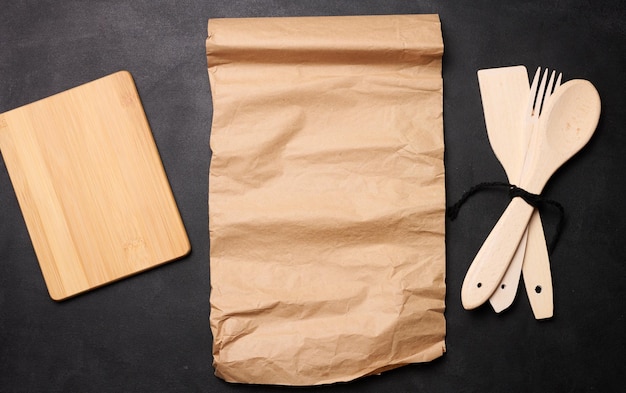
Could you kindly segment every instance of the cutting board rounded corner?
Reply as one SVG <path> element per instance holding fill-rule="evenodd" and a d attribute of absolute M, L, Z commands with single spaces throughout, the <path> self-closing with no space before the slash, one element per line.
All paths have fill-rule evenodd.
<path fill-rule="evenodd" d="M 123 69 L 118 71 L 117 71 L 112 74 L 108 75 L 103 78 L 108 78 L 114 76 L 127 81 L 125 82 L 129 84 L 136 88 L 134 78 L 130 71 Z"/>
<path fill-rule="evenodd" d="M 186 257 L 191 253 L 192 249 L 191 244 L 185 229 L 183 229 L 183 230 L 185 234 L 184 243 L 181 250 L 176 254 L 179 254 L 172 259 L 165 262 L 173 262 L 182 259 Z"/>
<path fill-rule="evenodd" d="M 68 299 L 68 298 L 73 296 L 69 296 L 63 292 L 60 292 L 46 283 L 47 285 L 49 297 L 56 302 L 61 302 Z"/>

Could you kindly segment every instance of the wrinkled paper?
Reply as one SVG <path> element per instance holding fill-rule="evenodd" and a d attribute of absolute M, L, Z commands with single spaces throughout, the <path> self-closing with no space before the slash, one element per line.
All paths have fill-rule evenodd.
<path fill-rule="evenodd" d="M 230 382 L 290 385 L 312 385 L 346 381 L 412 363 L 425 362 L 441 356 L 445 350 L 445 225 L 444 153 L 441 62 L 443 45 L 438 15 L 222 19 L 209 19 L 206 49 L 214 112 L 210 139 L 209 208 L 211 303 L 210 325 L 214 339 L 213 350 L 215 374 Z"/>

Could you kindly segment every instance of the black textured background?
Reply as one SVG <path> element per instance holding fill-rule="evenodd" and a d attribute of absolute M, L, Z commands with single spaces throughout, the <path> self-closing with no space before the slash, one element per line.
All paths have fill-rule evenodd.
<path fill-rule="evenodd" d="M 125 68 L 133 74 L 192 244 L 191 256 L 61 303 L 50 301 L 4 162 L 0 160 L 0 392 L 280 392 L 287 388 L 227 384 L 213 376 L 209 323 L 209 280 L 207 210 L 208 144 L 212 111 L 204 46 L 207 18 L 225 17 L 440 13 L 445 47 L 443 71 L 448 204 L 453 203 L 467 187 L 482 181 L 505 180 L 505 175 L 490 148 L 484 126 L 476 73 L 479 68 L 524 64 L 532 71 L 541 64 L 562 71 L 567 79 L 590 79 L 601 93 L 603 113 L 596 133 L 589 145 L 554 176 L 544 192 L 566 206 L 567 224 L 552 259 L 556 317 L 543 323 L 535 321 L 522 287 L 512 308 L 498 316 L 488 306 L 469 312 L 461 309 L 460 288 L 466 269 L 506 203 L 502 195 L 490 192 L 469 202 L 455 222 L 447 224 L 447 354 L 430 364 L 410 366 L 346 384 L 296 390 L 300 392 L 623 392 L 626 372 L 626 266 L 626 214 L 624 210 L 626 161 L 626 104 L 623 71 L 626 67 L 626 8 L 618 1 L 403 1 L 399 0 L 217 1 L 4 1 L 0 15 L 0 113 Z"/>

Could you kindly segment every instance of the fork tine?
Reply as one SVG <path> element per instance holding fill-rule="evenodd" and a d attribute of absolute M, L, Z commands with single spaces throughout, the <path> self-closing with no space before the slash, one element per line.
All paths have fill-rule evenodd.
<path fill-rule="evenodd" d="M 562 73 L 559 73 L 558 77 L 555 84 L 554 89 L 557 90 L 555 89 L 561 85 Z"/>
<path fill-rule="evenodd" d="M 528 104 L 526 110 L 526 118 L 529 119 L 532 117 L 535 99 L 537 94 L 537 90 L 538 86 L 541 67 L 538 67 L 533 78 L 532 83 L 530 88 Z"/>
<path fill-rule="evenodd" d="M 552 71 L 548 84 L 546 88 L 546 92 L 545 96 L 548 97 L 552 94 L 554 86 L 556 71 Z"/>
<path fill-rule="evenodd" d="M 541 106 L 543 102 L 544 94 L 545 96 L 547 77 L 548 73 L 548 69 L 545 69 L 540 84 L 535 104 L 533 108 L 532 115 L 533 119 L 538 119 L 540 112 Z"/>
<path fill-rule="evenodd" d="M 545 93 L 542 98 L 542 101 L 537 109 L 537 110 L 539 114 L 540 115 L 547 102 L 553 91 L 554 82 L 556 71 L 552 71 L 550 78 L 546 87 Z"/>

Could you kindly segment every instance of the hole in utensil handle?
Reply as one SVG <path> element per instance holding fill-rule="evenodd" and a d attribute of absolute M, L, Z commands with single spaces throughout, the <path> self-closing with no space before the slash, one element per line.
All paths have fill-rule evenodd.
<path fill-rule="evenodd" d="M 514 198 L 494 227 L 477 254 L 469 268 L 461 289 L 461 298 L 464 308 L 468 310 L 475 308 L 487 301 L 494 291 L 499 288 L 503 277 L 518 246 L 534 209 L 523 200 L 519 198 Z"/>

